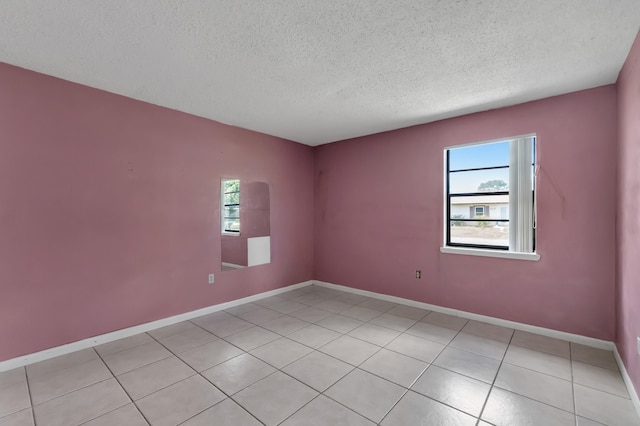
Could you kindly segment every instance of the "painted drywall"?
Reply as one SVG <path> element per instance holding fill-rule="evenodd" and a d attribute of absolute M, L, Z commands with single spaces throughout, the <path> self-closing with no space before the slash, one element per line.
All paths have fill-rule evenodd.
<path fill-rule="evenodd" d="M 631 50 L 618 79 L 618 135 L 619 139 L 618 152 L 617 245 L 617 331 L 616 342 L 619 352 L 636 390 L 640 393 L 640 356 L 638 356 L 636 339 L 640 336 L 640 32 Z"/>
<path fill-rule="evenodd" d="M 317 147 L 315 153 L 314 279 L 500 318 L 607 340 L 614 339 L 615 324 L 616 92 L 615 84 L 515 106 Z M 541 260 L 537 262 L 439 253 L 443 240 L 443 149 L 448 146 L 532 133 L 537 133 L 539 175 L 537 182 L 538 221 L 537 245 Z M 414 278 L 417 269 L 422 270 L 422 280 Z"/>
<path fill-rule="evenodd" d="M 0 273 L 0 361 L 123 328 L 311 279 L 313 256 L 313 153 L 311 147 L 206 120 L 0 63 Z M 272 264 L 220 273 L 220 180 L 222 176 L 270 183 Z M 207 285 L 207 274 L 215 273 L 215 285 Z"/>

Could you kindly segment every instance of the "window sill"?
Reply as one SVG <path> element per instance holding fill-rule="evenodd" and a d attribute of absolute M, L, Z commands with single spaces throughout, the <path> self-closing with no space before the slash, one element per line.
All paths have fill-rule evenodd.
<path fill-rule="evenodd" d="M 222 235 L 233 236 L 240 236 L 240 232 L 230 232 L 222 231 Z"/>
<path fill-rule="evenodd" d="M 476 256 L 491 257 L 512 259 L 533 261 L 537 261 L 540 259 L 540 255 L 536 253 L 529 253 L 515 252 L 481 249 L 456 247 L 440 247 L 440 253 L 468 255 Z"/>

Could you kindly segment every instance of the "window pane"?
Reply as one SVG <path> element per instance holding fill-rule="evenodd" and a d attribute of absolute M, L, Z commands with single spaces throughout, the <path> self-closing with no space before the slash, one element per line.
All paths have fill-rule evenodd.
<path fill-rule="evenodd" d="M 225 193 L 223 199 L 224 204 L 239 204 L 239 195 L 241 195 L 237 192 L 233 193 Z"/>
<path fill-rule="evenodd" d="M 223 215 L 225 219 L 228 218 L 239 219 L 239 208 L 236 206 L 230 206 L 228 207 L 224 207 L 223 211 Z"/>
<path fill-rule="evenodd" d="M 491 221 L 487 222 L 471 221 L 451 221 L 450 230 L 450 243 L 482 245 L 503 246 L 508 247 L 509 243 L 509 222 L 497 222 Z"/>
<path fill-rule="evenodd" d="M 449 160 L 450 170 L 462 170 L 466 169 L 490 167 L 501 166 L 508 166 L 510 157 L 509 150 L 509 141 L 477 145 L 451 149 L 449 151 Z"/>
<path fill-rule="evenodd" d="M 224 230 L 229 231 L 239 231 L 240 229 L 240 223 L 238 219 L 225 219 L 224 222 Z"/>
<path fill-rule="evenodd" d="M 450 219 L 472 219 L 478 217 L 478 212 L 482 210 L 482 218 L 503 219 L 509 219 L 509 195 L 487 195 L 483 196 L 477 196 L 461 197 L 451 196 L 450 207 Z"/>
<path fill-rule="evenodd" d="M 449 173 L 450 194 L 460 193 L 485 192 L 508 191 L 509 179 L 509 168 L 496 169 Z"/>

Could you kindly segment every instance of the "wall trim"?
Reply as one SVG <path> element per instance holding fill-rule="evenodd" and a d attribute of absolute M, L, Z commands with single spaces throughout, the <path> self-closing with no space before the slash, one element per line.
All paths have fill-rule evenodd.
<path fill-rule="evenodd" d="M 344 286 L 316 280 L 313 280 L 313 284 L 320 286 L 325 287 L 396 303 L 398 303 L 473 320 L 481 321 L 495 325 L 512 328 L 517 330 L 530 332 L 546 336 L 600 349 L 609 350 L 613 352 L 629 394 L 638 415 L 640 417 L 640 400 L 624 364 L 619 354 L 617 347 L 614 342 L 589 337 L 580 335 L 522 323 L 497 318 L 439 306 L 407 299 Z"/>
<path fill-rule="evenodd" d="M 617 362 L 625 384 L 629 393 L 630 397 L 638 415 L 640 418 L 640 399 L 637 393 L 620 355 L 616 345 L 614 345 L 614 355 Z"/>
<path fill-rule="evenodd" d="M 525 331 L 584 345 L 601 349 L 609 350 L 613 350 L 616 345 L 612 342 L 603 340 L 575 334 L 512 321 L 468 312 L 412 300 L 349 287 L 341 285 L 314 280 L 314 284 L 347 292 L 366 296 L 383 300 L 407 305 L 473 320 L 480 321 L 495 325 L 512 328 L 521 331 Z"/>
<path fill-rule="evenodd" d="M 280 294 L 288 291 L 293 290 L 311 285 L 313 281 L 309 280 L 307 281 L 283 287 L 235 300 L 218 304 L 154 321 L 118 330 L 89 338 L 14 358 L 0 362 L 0 372 L 3 372 L 77 351 L 149 331 L 198 317 L 234 307 L 242 304 L 251 302 Z"/>

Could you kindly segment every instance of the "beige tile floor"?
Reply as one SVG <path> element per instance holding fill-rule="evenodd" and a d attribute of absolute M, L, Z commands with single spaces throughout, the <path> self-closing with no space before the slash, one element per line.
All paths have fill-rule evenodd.
<path fill-rule="evenodd" d="M 310 286 L 199 318 L 0 374 L 0 426 L 149 425 L 374 425 L 640 425 L 612 353 L 541 336 L 316 286 Z"/>

